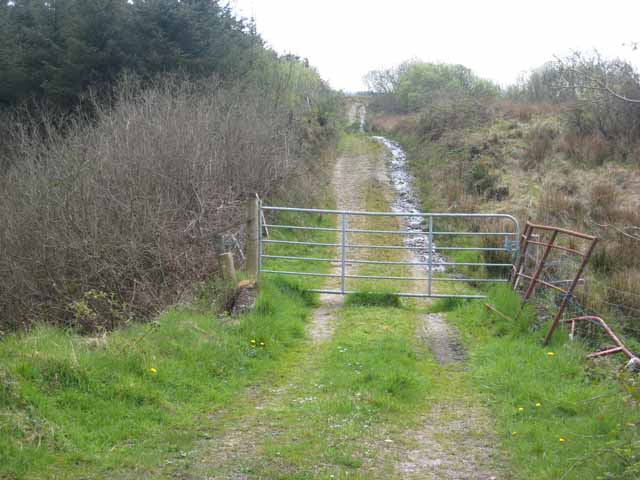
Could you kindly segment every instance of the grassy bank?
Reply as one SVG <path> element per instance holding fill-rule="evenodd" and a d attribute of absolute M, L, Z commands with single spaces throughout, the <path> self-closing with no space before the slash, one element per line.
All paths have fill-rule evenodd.
<path fill-rule="evenodd" d="M 281 277 L 263 281 L 255 310 L 236 321 L 216 314 L 211 305 L 173 308 L 150 323 L 137 325 L 100 337 L 84 337 L 59 328 L 41 326 L 28 333 L 8 335 L 0 344 L 0 478 L 106 478 L 148 475 L 154 477 L 188 460 L 190 447 L 205 433 L 200 428 L 209 415 L 235 398 L 245 386 L 266 375 L 285 360 L 289 352 L 304 339 L 304 325 L 316 297 L 304 292 L 304 288 L 319 287 L 319 279 L 307 278 L 295 283 Z M 320 226 L 331 226 L 329 219 L 314 216 L 311 221 Z M 281 235 L 275 238 L 299 239 L 299 235 Z M 308 265 L 298 261 L 297 268 L 304 270 Z"/>
<path fill-rule="evenodd" d="M 587 153 L 596 151 L 586 143 L 580 147 L 581 155 L 569 148 L 574 139 L 564 115 L 552 108 L 521 112 L 513 111 L 513 104 L 496 105 L 494 115 L 480 123 L 467 120 L 457 127 L 445 129 L 441 136 L 433 139 L 421 116 L 405 116 L 395 120 L 390 134 L 406 148 L 410 168 L 415 180 L 414 184 L 424 210 L 470 212 L 497 212 L 513 214 L 523 222 L 527 219 L 592 234 L 601 238 L 587 269 L 588 284 L 577 289 L 576 297 L 583 308 L 591 313 L 601 315 L 626 341 L 640 339 L 640 331 L 635 320 L 640 310 L 640 298 L 635 291 L 638 280 L 638 251 L 640 244 L 637 235 L 638 173 L 637 164 L 606 155 L 597 162 L 589 160 Z M 579 266 L 566 255 L 557 259 L 566 272 L 575 272 Z M 382 129 L 386 125 L 384 116 L 372 119 L 372 126 Z M 558 273 L 556 280 L 565 279 Z"/>
<path fill-rule="evenodd" d="M 638 478 L 640 467 L 639 399 L 638 380 L 621 373 L 621 358 L 586 362 L 585 356 L 597 347 L 576 341 L 569 341 L 566 333 L 558 332 L 549 347 L 543 347 L 541 341 L 547 326 L 531 309 L 519 316 L 520 299 L 506 287 L 490 291 L 490 302 L 516 321 L 510 322 L 489 313 L 481 302 L 438 302 L 433 309 L 449 311 L 446 317 L 458 327 L 468 349 L 472 395 L 490 406 L 495 417 L 502 447 L 508 458 L 509 470 L 514 478 L 577 479 Z M 530 192 L 539 188 L 533 179 L 527 182 L 519 166 L 510 161 L 505 165 L 499 165 L 499 159 L 514 155 L 527 144 L 522 130 L 529 127 L 515 122 L 500 122 L 486 127 L 451 131 L 445 139 L 434 142 L 419 137 L 409 121 L 395 131 L 397 140 L 406 142 L 411 167 L 424 209 L 464 211 L 503 211 L 512 207 L 516 213 L 524 211 L 524 205 L 531 202 Z M 448 257 L 453 261 L 472 262 L 494 260 L 474 253 L 458 252 Z M 480 278 L 496 273 L 470 268 L 463 274 Z M 511 195 L 500 201 L 491 196 L 506 184 Z M 560 167 L 551 165 L 546 168 L 559 174 Z M 456 246 L 472 246 L 466 238 Z"/>
<path fill-rule="evenodd" d="M 636 479 L 640 473 L 640 411 L 637 403 L 640 398 L 637 379 L 620 374 L 618 379 L 611 378 L 609 370 L 597 362 L 585 362 L 585 356 L 590 350 L 578 341 L 569 341 L 566 334 L 557 334 L 549 346 L 543 348 L 541 341 L 545 330 L 531 331 L 534 313 L 527 307 L 520 316 L 520 298 L 508 288 L 492 290 L 490 302 L 516 321 L 508 321 L 487 311 L 482 303 L 476 302 L 455 306 L 447 316 L 461 331 L 470 354 L 471 377 L 484 400 L 490 405 L 497 420 L 497 426 L 503 449 L 507 454 L 514 479 Z"/>

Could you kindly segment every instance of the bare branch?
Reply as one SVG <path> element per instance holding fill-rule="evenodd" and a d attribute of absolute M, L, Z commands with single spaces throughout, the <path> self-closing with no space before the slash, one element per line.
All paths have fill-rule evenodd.
<path fill-rule="evenodd" d="M 618 99 L 628 103 L 636 104 L 640 104 L 640 99 L 630 98 L 615 91 L 604 81 L 594 75 L 588 73 L 583 69 L 577 68 L 568 64 L 563 60 L 556 56 L 555 57 L 557 63 L 561 66 L 563 70 L 573 73 L 589 83 L 591 85 L 579 85 L 579 88 L 601 91 L 605 92 Z"/>
<path fill-rule="evenodd" d="M 640 241 L 640 237 L 629 233 L 625 230 L 633 229 L 634 230 L 640 230 L 640 227 L 635 226 L 631 226 L 619 227 L 615 225 L 611 224 L 600 224 L 596 222 L 589 216 L 587 219 L 587 222 L 604 229 L 612 229 L 624 236 L 633 240 Z"/>

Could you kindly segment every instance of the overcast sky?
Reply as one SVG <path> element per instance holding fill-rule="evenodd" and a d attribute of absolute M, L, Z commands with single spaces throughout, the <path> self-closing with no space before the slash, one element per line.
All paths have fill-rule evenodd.
<path fill-rule="evenodd" d="M 640 40 L 640 0 L 438 0 L 229 0 L 241 15 L 256 18 L 258 31 L 272 48 L 281 53 L 292 53 L 308 58 L 334 88 L 350 91 L 364 90 L 362 78 L 369 70 L 393 66 L 411 58 L 464 64 L 481 76 L 505 85 L 514 82 L 520 74 L 553 58 L 577 50 L 597 49 L 606 56 L 619 56 L 640 66 L 640 50 L 634 52 L 622 44 Z"/>

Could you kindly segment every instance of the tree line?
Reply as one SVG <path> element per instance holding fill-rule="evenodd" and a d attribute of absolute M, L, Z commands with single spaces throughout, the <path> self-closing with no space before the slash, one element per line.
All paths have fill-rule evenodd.
<path fill-rule="evenodd" d="M 608 59 L 596 53 L 576 53 L 563 58 L 556 58 L 524 75 L 514 84 L 503 89 L 490 81 L 480 78 L 469 69 L 461 65 L 409 61 L 393 68 L 369 72 L 364 78 L 373 96 L 372 108 L 393 113 L 420 113 L 423 128 L 437 137 L 443 129 L 473 124 L 476 120 L 487 118 L 487 107 L 496 101 L 507 101 L 530 105 L 555 105 L 564 111 L 568 127 L 579 137 L 596 135 L 612 145 L 617 156 L 625 160 L 634 157 L 640 137 L 640 74 L 630 62 L 618 58 Z"/>
<path fill-rule="evenodd" d="M 373 108 L 399 113 L 414 113 L 431 106 L 444 96 L 456 96 L 460 98 L 473 98 L 479 100 L 485 98 L 495 98 L 500 92 L 499 87 L 491 81 L 478 77 L 472 70 L 462 65 L 439 63 L 430 63 L 418 61 L 407 61 L 394 68 L 370 71 L 364 79 L 369 89 L 375 96 Z"/>
<path fill-rule="evenodd" d="M 229 6 L 215 0 L 3 0 L 0 4 L 0 104 L 15 105 L 33 97 L 63 107 L 73 106 L 78 100 L 78 96 L 90 86 L 112 85 L 123 71 L 130 70 L 148 79 L 160 73 L 178 71 L 197 76 L 217 75 L 223 79 L 234 80 L 248 75 L 265 52 L 262 40 L 250 20 L 237 18 Z"/>

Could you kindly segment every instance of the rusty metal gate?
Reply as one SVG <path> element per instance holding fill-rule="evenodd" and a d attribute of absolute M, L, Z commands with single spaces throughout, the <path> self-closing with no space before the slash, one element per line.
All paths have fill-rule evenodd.
<path fill-rule="evenodd" d="M 389 280 L 420 282 L 424 285 L 416 293 L 394 292 L 397 296 L 427 298 L 486 298 L 485 294 L 441 293 L 434 285 L 440 282 L 465 282 L 473 284 L 486 284 L 507 283 L 519 251 L 520 225 L 514 216 L 502 214 L 422 213 L 367 212 L 277 207 L 260 205 L 259 226 L 259 272 L 263 275 L 311 276 L 339 279 L 339 287 L 332 289 L 312 289 L 313 292 L 342 295 L 356 292 L 347 286 L 351 279 Z M 422 274 L 414 277 L 358 274 L 351 272 L 349 268 L 360 265 L 389 265 L 417 267 Z M 405 228 L 400 230 L 374 230 L 351 228 L 350 221 L 354 217 L 397 217 Z M 270 266 L 272 261 L 299 261 L 330 264 L 334 267 L 334 273 L 326 273 L 277 269 Z M 307 236 L 322 232 L 332 232 L 337 240 L 328 242 L 304 240 L 275 239 L 276 232 L 282 230 L 307 232 Z M 413 253 L 412 261 L 385 261 L 369 258 L 361 253 L 378 249 L 404 250 Z M 403 244 L 385 245 L 348 240 L 353 237 L 383 235 L 397 235 Z M 494 273 L 493 277 L 472 278 L 453 271 L 457 268 L 488 269 Z M 304 222 L 304 218 L 311 219 L 313 215 L 329 215 L 335 217 L 334 227 L 315 226 Z M 448 258 L 454 252 L 478 253 L 480 261 L 453 261 Z M 319 256 L 300 256 L 294 251 L 304 246 L 332 253 Z M 282 224 L 275 220 L 283 212 L 294 213 L 299 224 Z M 504 260 L 497 262 L 485 260 L 490 254 Z M 279 251 L 275 254 L 269 250 L 277 244 Z M 352 252 L 357 250 L 360 252 L 355 259 Z"/>

